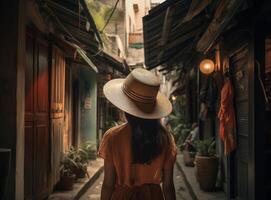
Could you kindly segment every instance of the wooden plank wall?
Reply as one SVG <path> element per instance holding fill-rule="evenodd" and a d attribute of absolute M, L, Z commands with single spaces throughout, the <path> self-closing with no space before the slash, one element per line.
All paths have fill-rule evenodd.
<path fill-rule="evenodd" d="M 72 89 L 72 74 L 71 67 L 72 67 L 70 63 L 68 63 L 66 64 L 65 75 L 65 100 L 64 119 L 64 125 L 63 144 L 63 150 L 66 151 L 67 151 L 72 143 L 72 132 L 73 128 L 72 117 L 72 94 L 73 96 Z"/>
<path fill-rule="evenodd" d="M 65 86 L 65 58 L 63 52 L 53 45 L 52 51 L 52 55 L 51 78 L 51 103 L 50 112 L 51 134 L 51 173 L 52 171 L 51 178 L 52 176 L 51 185 L 52 187 L 57 183 L 60 177 L 60 164 L 63 151 L 63 143 L 64 121 L 64 108 Z"/>
<path fill-rule="evenodd" d="M 230 61 L 233 72 L 233 83 L 235 95 L 236 118 L 237 120 L 237 145 L 238 147 L 236 151 L 235 166 L 236 182 L 237 186 L 236 191 L 236 197 L 241 200 L 245 200 L 249 199 L 248 183 L 249 171 L 249 141 L 251 137 L 249 133 L 249 87 L 248 82 L 249 78 L 248 63 L 248 44 L 245 44 L 240 48 L 231 56 Z"/>

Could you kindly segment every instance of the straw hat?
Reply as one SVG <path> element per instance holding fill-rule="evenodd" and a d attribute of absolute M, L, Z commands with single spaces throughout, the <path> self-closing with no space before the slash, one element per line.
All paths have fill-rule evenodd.
<path fill-rule="evenodd" d="M 132 71 L 125 79 L 114 79 L 108 82 L 104 86 L 103 91 L 106 98 L 114 105 L 125 112 L 137 117 L 148 119 L 158 119 L 167 116 L 172 110 L 172 106 L 170 102 L 165 95 L 159 92 L 160 83 L 158 77 L 149 71 L 141 68 L 137 68 Z"/>

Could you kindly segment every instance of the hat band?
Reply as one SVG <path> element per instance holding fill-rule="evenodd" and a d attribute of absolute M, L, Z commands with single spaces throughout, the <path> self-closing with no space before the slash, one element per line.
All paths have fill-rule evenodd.
<path fill-rule="evenodd" d="M 153 103 L 157 100 L 155 98 L 150 96 L 146 96 L 140 95 L 129 89 L 128 89 L 123 83 L 122 90 L 125 94 L 126 95 L 133 100 L 134 100 L 141 103 Z"/>

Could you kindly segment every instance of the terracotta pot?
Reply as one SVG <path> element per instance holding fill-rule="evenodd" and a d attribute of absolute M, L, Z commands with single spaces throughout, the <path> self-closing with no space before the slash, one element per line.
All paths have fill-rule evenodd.
<path fill-rule="evenodd" d="M 202 156 L 197 155 L 195 159 L 196 173 L 196 177 L 199 183 L 201 189 L 205 191 L 211 191 L 215 189 L 218 171 L 218 158 L 215 156 L 210 157 Z"/>
<path fill-rule="evenodd" d="M 190 167 L 194 167 L 195 156 L 191 156 L 191 154 L 194 152 L 190 152 L 186 150 L 183 150 L 183 160 L 185 165 Z"/>
<path fill-rule="evenodd" d="M 73 173 L 72 175 L 66 176 L 66 175 L 61 177 L 59 182 L 57 186 L 58 189 L 63 190 L 72 190 L 73 188 L 73 187 L 75 180 L 76 177 Z"/>

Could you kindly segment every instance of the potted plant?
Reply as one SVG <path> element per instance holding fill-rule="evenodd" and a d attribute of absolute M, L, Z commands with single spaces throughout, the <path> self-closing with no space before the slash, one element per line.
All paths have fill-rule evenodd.
<path fill-rule="evenodd" d="M 195 159 L 196 173 L 196 177 L 201 189 L 205 191 L 211 191 L 215 189 L 217 177 L 218 169 L 218 158 L 216 155 L 215 142 L 213 138 L 206 138 L 208 139 L 198 141 L 196 146 L 197 148 L 197 154 Z"/>
<path fill-rule="evenodd" d="M 88 155 L 86 151 L 80 147 L 77 150 L 76 148 L 75 161 L 76 165 L 74 167 L 73 171 L 75 174 L 77 179 L 78 178 L 83 178 L 87 175 L 88 175 L 87 169 L 88 163 Z"/>
<path fill-rule="evenodd" d="M 73 172 L 73 169 L 76 164 L 74 160 L 70 158 L 70 156 L 68 152 L 66 152 L 65 154 L 64 152 L 63 158 L 61 164 L 61 171 L 60 169 L 61 175 L 60 180 L 57 185 L 57 188 L 61 190 L 71 190 L 73 189 L 73 185 L 75 181 L 76 176 L 75 175 Z"/>
<path fill-rule="evenodd" d="M 88 175 L 87 169 L 88 163 L 88 155 L 86 151 L 80 146 L 81 147 L 76 148 L 72 146 L 71 146 L 66 156 L 74 162 L 72 168 L 71 167 L 72 172 L 76 175 L 76 178 L 83 178 L 87 175 Z"/>

